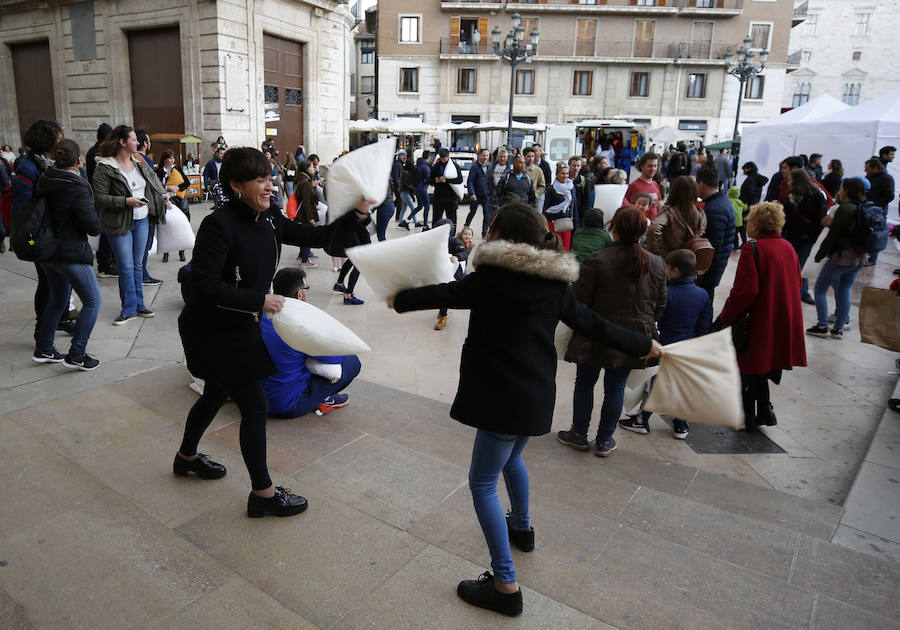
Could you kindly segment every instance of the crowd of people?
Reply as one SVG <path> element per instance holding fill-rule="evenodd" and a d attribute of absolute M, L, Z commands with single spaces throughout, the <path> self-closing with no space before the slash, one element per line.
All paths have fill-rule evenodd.
<path fill-rule="evenodd" d="M 362 199 L 354 210 L 329 223 L 322 213 L 327 183 L 318 173 L 319 158 L 302 147 L 281 161 L 269 140 L 259 148 L 229 147 L 220 136 L 202 173 L 215 207 L 200 223 L 190 261 L 179 251 L 184 308 L 177 323 L 188 367 L 201 395 L 190 408 L 172 472 L 217 480 L 227 469 L 199 450 L 201 438 L 227 399 L 240 409 L 240 449 L 251 480 L 247 517 L 291 516 L 307 510 L 307 499 L 272 482 L 266 465 L 266 422 L 268 415 L 289 418 L 341 408 L 350 401 L 344 390 L 361 370 L 356 356 L 310 356 L 285 344 L 264 314 L 280 313 L 288 299 L 305 300 L 315 249 L 331 256 L 344 304 L 363 305 L 354 292 L 360 273 L 345 256 L 348 247 L 371 242 L 370 227 L 381 241 L 392 218 L 400 229 L 450 227 L 447 256 L 457 265 L 454 282 L 400 291 L 386 301 L 395 311 L 438 310 L 437 330 L 445 328 L 449 309 L 471 310 L 451 417 L 476 429 L 469 478 L 475 510 L 490 552 L 492 572 L 458 584 L 458 595 L 468 603 L 509 615 L 521 614 L 523 603 L 509 546 L 534 550 L 527 471 L 522 455 L 530 437 L 549 433 L 555 404 L 557 358 L 576 364 L 571 427 L 555 436 L 564 446 L 606 458 L 615 452 L 618 427 L 643 436 L 651 432 L 651 411 L 623 406 L 630 373 L 655 365 L 668 344 L 732 326 L 740 371 L 745 430 L 777 424 L 768 382 L 780 383 L 783 371 L 807 365 L 802 302 L 815 303 L 818 323 L 805 332 L 839 339 L 849 317 L 851 287 L 860 269 L 879 255 L 860 219 L 884 214 L 896 192 L 885 167 L 896 151 L 888 146 L 866 163 L 866 178 L 843 178 L 839 160 L 823 174 L 820 155 L 787 157 L 769 180 L 749 161 L 741 187 L 732 186 L 729 156 L 688 155 L 683 146 L 639 157 L 637 178 L 610 166 L 608 155 L 572 156 L 551 166 L 538 143 L 512 155 L 504 148 L 480 150 L 463 185 L 463 170 L 443 147 L 414 158 L 398 151 L 384 199 Z M 86 158 L 55 121 L 37 121 L 24 136 L 29 149 L 11 164 L 13 217 L 35 196 L 46 196 L 59 246 L 53 257 L 36 262 L 34 361 L 90 371 L 100 364 L 86 349 L 101 304 L 97 277 L 116 275 L 122 305 L 114 326 L 155 315 L 144 300 L 143 286 L 156 282 L 145 270 L 154 230 L 171 210 L 191 215 L 183 196 L 189 179 L 173 153 L 164 152 L 155 166 L 148 134 L 125 125 L 102 125 Z M 594 206 L 595 185 L 626 185 L 623 204 L 608 216 Z M 734 284 L 721 311 L 714 317 L 714 295 L 733 252 L 740 245 Z M 826 261 L 810 294 L 801 269 L 809 256 Z M 558 358 L 554 338 L 559 321 L 575 330 L 563 356 Z M 589 440 L 596 382 L 603 376 L 604 388 L 595 437 Z M 282 244 L 300 247 L 299 261 L 279 270 Z M 74 336 L 67 355 L 56 351 L 54 343 L 58 328 Z M 497 495 L 497 482 L 504 475 L 512 509 L 505 514 Z M 675 439 L 687 438 L 690 418 L 670 418 Z M 75 321 L 67 317 L 71 290 L 83 305 Z M 97 276 L 87 236 L 99 236 Z M 472 223 L 482 211 L 482 242 L 476 246 Z M 835 320 L 829 321 L 827 288 L 835 288 Z M 470 206 L 462 225 L 457 224 L 460 200 Z M 823 227 L 829 233 L 813 252 Z"/>

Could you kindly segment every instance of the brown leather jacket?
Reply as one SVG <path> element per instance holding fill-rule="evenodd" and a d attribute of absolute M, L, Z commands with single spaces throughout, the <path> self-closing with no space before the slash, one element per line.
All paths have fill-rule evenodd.
<path fill-rule="evenodd" d="M 573 286 L 576 298 L 597 314 L 625 328 L 657 339 L 656 322 L 664 312 L 667 301 L 667 279 L 664 261 L 658 256 L 650 253 L 650 270 L 645 276 L 636 282 L 624 273 L 627 245 L 617 241 L 604 249 L 589 255 L 583 261 L 578 279 Z M 565 355 L 565 361 L 579 363 L 590 363 L 606 368 L 642 368 L 654 364 L 657 360 L 644 360 L 628 356 L 605 345 L 593 342 L 575 333 Z"/>
<path fill-rule="evenodd" d="M 646 241 L 646 247 L 649 251 L 658 255 L 663 258 L 669 253 L 675 250 L 680 249 L 696 234 L 700 235 L 706 232 L 707 222 L 705 213 L 695 206 L 691 212 L 692 216 L 686 221 L 678 211 L 669 206 L 663 206 L 660 212 L 652 222 L 648 229 Z"/>

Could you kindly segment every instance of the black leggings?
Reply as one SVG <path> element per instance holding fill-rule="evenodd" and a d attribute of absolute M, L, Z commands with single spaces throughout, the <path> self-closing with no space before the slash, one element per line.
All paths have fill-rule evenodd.
<path fill-rule="evenodd" d="M 199 441 L 228 396 L 238 405 L 241 415 L 241 420 L 239 437 L 242 456 L 249 473 L 253 490 L 264 490 L 272 485 L 266 463 L 266 423 L 268 412 L 267 398 L 259 380 L 248 384 L 230 385 L 220 384 L 210 380 L 206 380 L 203 394 L 192 407 L 188 414 L 183 440 L 180 449 L 181 455 L 190 456 L 196 454 Z"/>
<path fill-rule="evenodd" d="M 349 295 L 352 295 L 360 274 L 359 270 L 353 266 L 352 262 L 348 258 L 342 266 L 337 281 L 339 283 L 343 283 L 349 271 L 349 279 L 346 285 Z"/>

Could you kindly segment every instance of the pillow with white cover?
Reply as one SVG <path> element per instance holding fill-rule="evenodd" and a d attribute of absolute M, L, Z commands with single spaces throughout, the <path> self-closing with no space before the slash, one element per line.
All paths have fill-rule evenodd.
<path fill-rule="evenodd" d="M 308 355 L 323 356 L 353 355 L 371 350 L 369 346 L 354 333 L 331 315 L 306 302 L 292 298 L 286 298 L 284 306 L 281 311 L 273 315 L 267 314 L 271 319 L 276 333 L 292 348 Z"/>
<path fill-rule="evenodd" d="M 383 300 L 403 290 L 452 281 L 456 265 L 451 263 L 448 248 L 450 225 L 446 224 L 429 231 L 347 249 L 347 254 L 352 263 L 361 273 L 377 298 Z"/>
<path fill-rule="evenodd" d="M 362 199 L 369 199 L 381 204 L 387 195 L 394 151 L 396 146 L 396 137 L 361 147 L 342 156 L 333 163 L 328 172 L 326 193 L 328 212 L 331 222 L 357 207 Z"/>

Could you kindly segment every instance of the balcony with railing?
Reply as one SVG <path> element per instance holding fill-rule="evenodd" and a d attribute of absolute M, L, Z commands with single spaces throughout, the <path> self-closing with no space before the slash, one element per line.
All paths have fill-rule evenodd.
<path fill-rule="evenodd" d="M 789 54 L 786 59 L 786 72 L 791 72 L 798 69 L 800 65 L 802 57 L 802 50 L 798 50 L 794 52 Z"/>
<path fill-rule="evenodd" d="M 794 6 L 793 15 L 792 26 L 796 26 L 805 20 L 808 14 L 808 0 L 804 0 L 803 2 L 796 3 Z"/>
<path fill-rule="evenodd" d="M 734 48 L 729 44 L 718 44 L 706 42 L 616 41 L 582 40 L 547 40 L 541 39 L 536 52 L 536 58 L 572 58 L 576 60 L 593 61 L 597 59 L 626 59 L 633 60 L 676 59 L 684 61 L 700 61 L 721 60 L 729 48 Z M 441 58 L 474 57 L 494 56 L 491 43 L 470 44 L 443 37 L 440 43 Z"/>
<path fill-rule="evenodd" d="M 600 12 L 613 13 L 647 13 L 662 14 L 713 15 L 727 16 L 741 14 L 744 0 L 498 0 L 442 0 L 442 9 L 480 10 L 501 11 L 505 9 L 509 11 L 521 11 L 526 9 L 530 12 L 553 12 L 596 13 Z"/>

